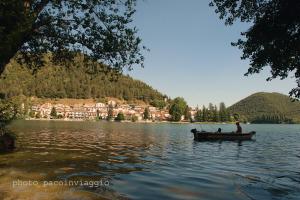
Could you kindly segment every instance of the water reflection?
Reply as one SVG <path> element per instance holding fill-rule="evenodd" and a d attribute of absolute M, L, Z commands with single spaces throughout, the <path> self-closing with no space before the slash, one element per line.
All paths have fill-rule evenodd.
<path fill-rule="evenodd" d="M 271 131 L 272 127 L 254 126 L 250 127 L 258 132 L 256 142 L 246 141 L 242 143 L 225 141 L 221 142 L 194 142 L 193 137 L 189 131 L 193 125 L 161 124 L 102 123 L 84 122 L 31 122 L 18 122 L 11 127 L 18 135 L 18 148 L 16 152 L 0 155 L 0 199 L 22 199 L 21 196 L 29 199 L 33 196 L 37 199 L 120 199 L 126 198 L 135 199 L 225 199 L 280 199 L 296 199 L 299 195 L 299 171 L 300 163 L 298 155 L 300 148 L 296 142 L 299 136 L 294 134 L 300 126 L 291 126 L 290 137 L 284 137 L 282 142 L 281 134 L 275 134 Z M 18 188 L 14 188 L 9 184 L 16 179 L 24 180 L 33 179 L 43 181 L 52 181 L 56 180 L 109 181 L 109 187 L 88 187 L 90 185 L 53 187 L 44 188 L 40 186 Z M 276 127 L 277 132 L 281 130 L 285 135 L 289 134 L 286 127 L 280 128 Z M 226 131 L 226 125 L 221 129 Z"/>
<path fill-rule="evenodd" d="M 42 176 L 29 176 L 34 177 L 38 180 L 94 180 L 109 179 L 118 174 L 124 174 L 134 172 L 143 171 L 146 163 L 152 161 L 146 159 L 146 154 L 157 138 L 152 136 L 133 132 L 128 134 L 118 128 L 114 128 L 108 124 L 101 124 L 106 128 L 98 127 L 98 124 L 94 124 L 86 129 L 82 127 L 78 130 L 78 124 L 61 124 L 45 123 L 46 128 L 42 126 L 42 129 L 31 124 L 26 127 L 17 128 L 13 130 L 19 133 L 18 144 L 18 150 L 12 154 L 2 155 L 1 162 L 7 162 L 0 167 L 13 167 L 14 172 L 18 173 L 24 179 L 28 178 L 21 175 L 27 173 L 42 174 Z M 7 173 L 2 168 L 3 174 Z M 100 189 L 96 187 L 96 192 Z M 80 188 L 85 190 L 87 188 Z"/>

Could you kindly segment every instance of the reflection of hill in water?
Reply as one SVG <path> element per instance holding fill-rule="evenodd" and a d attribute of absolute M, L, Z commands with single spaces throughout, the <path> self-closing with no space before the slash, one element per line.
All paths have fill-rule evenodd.
<path fill-rule="evenodd" d="M 54 122 L 41 122 L 37 125 L 33 122 L 25 122 L 30 123 L 23 127 L 14 129 L 18 134 L 18 150 L 12 154 L 6 155 L 1 159 L 7 163 L 1 166 L 2 174 L 7 174 L 9 175 L 0 182 L 11 182 L 13 178 L 42 180 L 77 180 L 86 181 L 109 180 L 116 174 L 128 173 L 138 171 L 142 171 L 146 163 L 152 161 L 146 159 L 146 154 L 155 139 L 154 136 L 141 134 L 138 132 L 123 132 L 124 128 L 120 122 L 119 126 L 110 127 L 110 123 L 101 123 L 101 127 L 98 123 L 74 122 L 76 123 Z M 68 187 L 51 187 L 45 194 L 52 195 L 57 190 L 65 190 L 65 192 L 70 192 Z M 89 197 L 89 195 L 84 194 L 74 194 L 71 191 L 69 198 Z M 86 187 L 85 190 L 99 192 L 104 189 L 102 187 L 96 188 L 92 188 Z M 13 171 L 4 168 L 11 166 L 15 167 Z M 116 192 L 111 191 L 104 195 L 110 196 Z M 112 188 L 106 187 L 105 194 Z M 42 188 L 36 187 L 32 191 L 39 190 Z M 10 191 L 13 196 L 14 191 Z"/>
<path fill-rule="evenodd" d="M 21 156 L 27 157 L 37 170 L 54 167 L 48 163 L 55 163 L 56 168 L 70 167 L 74 168 L 73 173 L 85 171 L 86 166 L 90 170 L 99 172 L 99 175 L 113 175 L 114 173 L 136 171 L 142 170 L 138 163 L 149 162 L 143 159 L 145 153 L 149 148 L 155 139 L 153 136 L 140 134 L 139 132 L 127 134 L 117 127 L 111 128 L 109 123 L 101 123 L 102 128 L 96 123 L 87 123 L 83 122 L 67 123 L 62 122 L 62 124 L 49 122 L 43 122 L 46 126 L 41 130 L 36 127 L 32 129 L 29 127 L 24 128 L 20 134 L 18 141 L 21 145 L 18 149 L 24 153 Z M 11 163 L 17 167 L 26 167 L 28 163 L 20 163 Z M 47 175 L 55 177 L 58 174 L 54 172 Z M 89 126 L 84 129 L 86 124 Z"/>
<path fill-rule="evenodd" d="M 119 198 L 142 199 L 197 199 L 201 198 L 212 199 L 222 199 L 224 195 L 230 199 L 249 199 L 249 197 L 256 199 L 297 199 L 299 192 L 298 156 L 300 135 L 300 125 L 242 125 L 245 131 L 257 130 L 256 140 L 242 143 L 232 142 L 194 142 L 190 129 L 199 125 L 193 124 L 151 124 L 129 123 L 91 122 L 37 121 L 19 121 L 12 125 L 11 129 L 18 135 L 18 151 L 0 156 L 0 199 L 26 197 L 40 197 L 44 195 L 48 199 L 60 199 L 56 196 L 65 199 L 115 199 Z M 10 184 L 15 179 L 61 180 L 88 181 L 108 180 L 110 184 L 106 187 L 96 187 L 92 188 L 87 186 L 53 187 L 46 188 L 34 187 L 12 188 Z M 234 125 L 220 125 L 200 125 L 206 130 L 216 130 L 219 126 L 225 131 L 231 131 Z"/>

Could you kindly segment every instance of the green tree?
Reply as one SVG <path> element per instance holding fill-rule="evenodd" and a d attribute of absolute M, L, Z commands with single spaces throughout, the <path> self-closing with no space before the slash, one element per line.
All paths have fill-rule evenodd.
<path fill-rule="evenodd" d="M 11 99 L 5 100 L 0 98 L 0 135 L 4 134 L 6 130 L 5 129 L 6 125 L 8 125 L 12 120 L 16 119 L 18 114 L 19 114 L 20 110 L 17 104 Z"/>
<path fill-rule="evenodd" d="M 59 114 L 58 116 L 57 114 L 57 119 L 62 119 L 63 117 L 63 115 Z"/>
<path fill-rule="evenodd" d="M 260 72 L 266 67 L 271 67 L 271 76 L 267 79 L 268 81 L 278 77 L 282 79 L 287 78 L 290 72 L 293 72 L 298 86 L 290 91 L 290 95 L 300 99 L 300 39 L 299 35 L 300 15 L 300 0 L 216 0 L 212 0 L 209 6 L 214 6 L 221 19 L 225 19 L 225 25 L 231 25 L 238 20 L 249 23 L 250 28 L 242 34 L 243 39 L 240 39 L 232 46 L 236 46 L 243 51 L 242 59 L 250 59 L 250 67 L 245 75 L 255 74 Z"/>
<path fill-rule="evenodd" d="M 219 122 L 219 114 L 217 106 L 215 105 L 213 108 L 213 114 L 212 121 L 215 122 Z"/>
<path fill-rule="evenodd" d="M 219 108 L 219 117 L 221 122 L 225 122 L 228 121 L 228 116 L 227 109 L 224 102 L 221 102 Z"/>
<path fill-rule="evenodd" d="M 226 109 L 226 120 L 227 122 L 231 122 L 232 120 L 232 118 L 230 112 L 229 113 L 228 109 Z"/>
<path fill-rule="evenodd" d="M 150 119 L 150 111 L 148 107 L 146 107 L 143 114 L 143 118 L 146 120 Z"/>
<path fill-rule="evenodd" d="M 195 114 L 195 119 L 197 122 L 201 122 L 203 118 L 202 117 L 202 113 L 200 109 L 198 108 L 197 107 L 196 116 Z"/>
<path fill-rule="evenodd" d="M 37 119 L 41 118 L 41 113 L 39 112 L 35 115 L 35 119 L 36 117 Z"/>
<path fill-rule="evenodd" d="M 111 105 L 109 105 L 108 109 L 108 113 L 107 120 L 112 120 L 114 117 L 113 106 Z"/>
<path fill-rule="evenodd" d="M 55 107 L 52 107 L 51 111 L 50 116 L 55 119 L 57 118 L 57 114 L 56 109 Z"/>
<path fill-rule="evenodd" d="M 202 113 L 202 121 L 204 122 L 208 122 L 208 110 L 203 104 Z"/>
<path fill-rule="evenodd" d="M 188 106 L 187 105 L 184 112 L 184 116 L 185 120 L 191 120 L 191 108 Z"/>
<path fill-rule="evenodd" d="M 233 116 L 235 121 L 239 121 L 240 119 L 240 115 L 238 113 L 234 113 Z"/>
<path fill-rule="evenodd" d="M 136 0 L 99 0 L 71 1 L 63 0 L 59 1 L 51 0 L 5 0 L 0 2 L 0 75 L 4 70 L 5 66 L 9 63 L 9 60 L 19 52 L 19 62 L 31 63 L 31 69 L 37 69 L 43 65 L 43 54 L 51 51 L 51 59 L 53 62 L 62 63 L 73 60 L 78 52 L 82 52 L 94 61 L 104 61 L 110 68 L 97 69 L 93 67 L 88 67 L 92 63 L 86 62 L 87 69 L 94 73 L 100 70 L 110 70 L 112 67 L 115 71 L 120 72 L 124 66 L 131 68 L 133 64 L 143 64 L 144 58 L 141 53 L 141 40 L 137 35 L 137 29 L 131 23 L 135 12 Z"/>
<path fill-rule="evenodd" d="M 35 112 L 31 110 L 29 113 L 29 117 L 32 118 L 36 117 Z"/>
<path fill-rule="evenodd" d="M 118 113 L 117 117 L 114 119 L 117 121 L 121 121 L 125 120 L 125 117 L 123 113 L 121 112 L 119 113 Z"/>
<path fill-rule="evenodd" d="M 214 109 L 214 107 L 212 103 L 209 103 L 208 109 L 207 112 L 208 117 L 208 121 L 213 121 Z"/>
<path fill-rule="evenodd" d="M 136 122 L 138 119 L 138 117 L 136 116 L 132 116 L 131 120 L 132 122 Z"/>
<path fill-rule="evenodd" d="M 172 121 L 180 121 L 182 116 L 184 115 L 184 112 L 186 108 L 187 104 L 185 100 L 181 97 L 178 97 L 173 100 L 169 110 L 169 114 L 170 113 L 172 117 L 171 118 Z"/>
<path fill-rule="evenodd" d="M 160 109 L 162 109 L 166 106 L 166 102 L 163 100 L 155 99 L 151 102 L 150 103 L 151 105 Z"/>

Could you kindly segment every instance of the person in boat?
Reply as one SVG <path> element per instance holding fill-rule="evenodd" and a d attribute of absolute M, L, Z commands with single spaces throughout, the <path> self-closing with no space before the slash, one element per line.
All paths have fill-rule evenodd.
<path fill-rule="evenodd" d="M 221 131 L 221 127 L 220 129 L 219 127 L 216 133 L 221 133 L 222 129 Z"/>
<path fill-rule="evenodd" d="M 239 122 L 236 122 L 236 124 L 237 128 L 236 133 L 241 134 L 242 132 L 242 127 L 241 127 Z"/>

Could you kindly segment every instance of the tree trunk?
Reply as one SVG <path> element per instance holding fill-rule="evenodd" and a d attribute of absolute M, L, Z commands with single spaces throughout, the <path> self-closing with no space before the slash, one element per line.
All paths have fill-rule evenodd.
<path fill-rule="evenodd" d="M 8 33 L 3 33 L 3 35 L 1 35 L 0 48 L 0 53 L 1 51 L 0 58 L 0 76 L 4 71 L 6 66 L 10 61 L 18 52 L 25 43 L 29 41 L 31 36 L 32 36 L 32 28 L 33 24 L 30 26 L 28 26 L 28 21 L 24 20 L 23 22 L 19 22 L 15 24 L 13 28 L 10 29 Z"/>
<path fill-rule="evenodd" d="M 13 12 L 8 12 L 4 16 L 1 12 L 0 35 L 0 76 L 4 71 L 6 66 L 10 61 L 17 53 L 20 49 L 30 38 L 33 32 L 34 26 L 34 22 L 35 22 L 39 12 L 45 7 L 50 0 L 41 0 L 40 4 L 37 5 L 38 12 L 34 13 L 30 13 L 28 9 L 30 8 L 30 1 L 25 0 L 23 1 L 16 1 L 6 2 L 3 6 L 0 11 L 4 12 L 6 10 L 13 10 Z"/>

